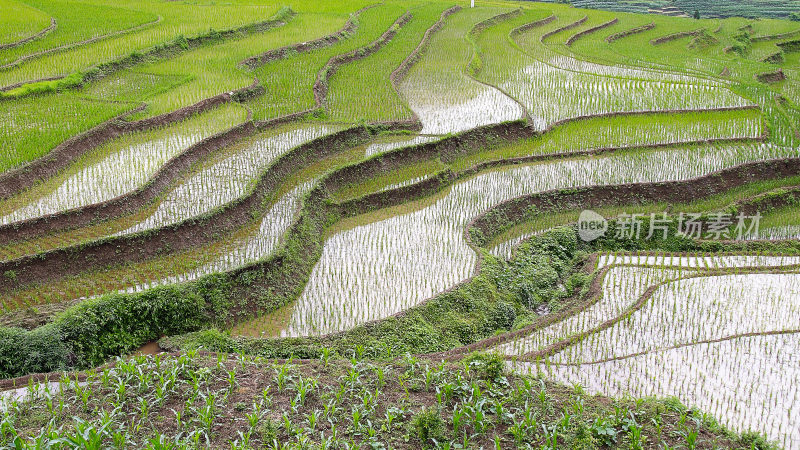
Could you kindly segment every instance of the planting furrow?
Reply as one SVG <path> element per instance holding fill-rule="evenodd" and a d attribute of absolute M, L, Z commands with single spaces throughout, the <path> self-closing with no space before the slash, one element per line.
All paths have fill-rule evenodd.
<path fill-rule="evenodd" d="M 4 97 L 18 97 L 79 86 L 105 77 L 117 71 L 137 65 L 144 61 L 150 61 L 174 57 L 178 54 L 186 52 L 220 40 L 240 38 L 249 34 L 260 33 L 285 25 L 287 20 L 291 19 L 295 13 L 288 7 L 277 12 L 273 12 L 269 20 L 261 20 L 240 26 L 219 31 L 212 30 L 189 38 L 180 35 L 170 42 L 160 42 L 142 52 L 137 51 L 94 65 L 89 69 L 82 67 L 77 71 L 66 75 L 50 76 L 34 79 L 20 79 L 13 77 L 14 73 L 27 72 L 26 68 L 33 61 L 40 62 L 46 60 L 45 56 L 67 54 L 69 50 L 92 48 L 94 44 L 105 42 L 102 38 L 93 39 L 75 46 L 68 46 L 53 52 L 46 52 L 14 62 L 0 71 L 0 79 L 15 80 L 0 87 L 0 99 Z M 163 20 L 159 15 L 156 21 L 129 31 L 142 31 Z M 109 37 L 119 37 L 127 33 L 120 33 Z M 133 33 L 134 37 L 142 33 Z M 112 43 L 116 40 L 110 39 Z"/>
<path fill-rule="evenodd" d="M 140 262 L 167 254 L 176 253 L 209 244 L 252 221 L 263 213 L 265 199 L 269 198 L 284 177 L 320 158 L 327 157 L 364 142 L 371 137 L 371 130 L 363 127 L 355 127 L 312 140 L 285 153 L 259 174 L 256 182 L 250 186 L 246 194 L 209 213 L 168 226 L 129 235 L 114 237 L 66 248 L 53 250 L 31 257 L 26 257 L 3 263 L 17 275 L 13 280 L 7 278 L 5 285 L 0 288 L 6 292 L 36 283 L 52 282 L 90 270 L 110 266 Z"/>
<path fill-rule="evenodd" d="M 259 174 L 278 158 L 293 148 L 320 137 L 342 129 L 334 126 L 306 124 L 288 125 L 255 136 L 216 157 L 215 161 L 178 185 L 161 200 L 155 212 L 143 221 L 115 235 L 124 235 L 159 227 L 167 226 L 193 217 L 205 214 L 245 194 L 248 188 L 255 180 Z"/>
<path fill-rule="evenodd" d="M 619 22 L 618 18 L 611 19 L 612 20 L 579 32 L 571 36 L 565 43 L 566 47 L 571 47 L 577 40 L 583 37 L 612 26 Z"/>
<path fill-rule="evenodd" d="M 50 18 L 50 25 L 38 32 L 30 36 L 17 40 L 17 41 L 0 44 L 0 50 L 4 50 L 19 46 L 40 38 L 41 38 L 52 31 L 56 29 L 57 25 L 55 18 Z"/>
<path fill-rule="evenodd" d="M 255 98 L 247 104 L 254 112 L 255 120 L 267 120 L 293 113 L 310 114 L 316 112 L 323 113 L 329 83 L 328 74 L 333 74 L 342 65 L 365 56 L 379 49 L 395 36 L 401 22 L 405 23 L 410 17 L 405 9 L 395 5 L 382 4 L 360 11 L 357 32 L 343 35 L 348 39 L 337 39 L 322 47 L 316 46 L 317 51 L 300 53 L 296 55 L 290 52 L 281 53 L 291 57 L 275 60 L 270 59 L 268 64 L 257 67 L 254 71 L 255 76 L 266 86 L 272 86 L 264 95 Z"/>
<path fill-rule="evenodd" d="M 667 348 L 720 339 L 724 337 L 751 333 L 766 334 L 795 329 L 800 318 L 800 274 L 775 274 L 717 275 L 680 279 L 661 285 L 646 301 L 645 305 L 614 326 L 590 335 L 581 342 L 580 346 L 572 346 L 551 357 L 549 361 L 560 364 L 581 364 L 635 354 L 642 354 Z M 623 295 L 630 299 L 638 299 L 636 293 L 623 291 Z"/>
<path fill-rule="evenodd" d="M 358 19 L 362 12 L 378 5 L 370 5 L 352 13 L 342 28 L 336 32 L 320 38 L 275 49 L 253 56 L 241 61 L 239 65 L 253 70 L 266 64 L 273 61 L 285 58 L 296 53 L 304 53 L 319 49 L 321 47 L 329 46 L 346 38 L 357 31 L 358 25 Z"/>
<path fill-rule="evenodd" d="M 592 62 L 588 57 L 577 58 L 573 48 L 568 53 L 556 45 L 549 45 L 542 43 L 541 37 L 548 32 L 547 26 L 556 20 L 548 21 L 538 21 L 531 24 L 524 24 L 509 31 L 508 36 L 515 47 L 530 56 L 542 62 L 561 69 L 591 74 L 653 81 L 682 83 L 720 85 L 719 81 L 711 80 L 683 74 L 677 71 L 671 71 L 640 67 L 624 64 L 620 60 L 613 63 Z M 494 45 L 504 40 L 499 36 L 494 39 Z M 498 34 L 507 30 L 498 28 L 493 34 Z M 558 25 L 558 21 L 554 25 Z"/>
<path fill-rule="evenodd" d="M 0 70 L 6 70 L 19 65 L 29 60 L 53 53 L 62 51 L 81 46 L 86 45 L 105 39 L 142 30 L 153 26 L 159 23 L 164 19 L 160 16 L 149 22 L 126 29 L 117 31 L 100 36 L 93 37 L 82 41 L 66 44 L 48 49 L 22 55 L 12 61 L 0 65 Z M 6 91 L 24 85 L 25 81 L 4 87 L 0 87 L 0 91 Z M 54 18 L 52 28 L 55 29 L 55 20 Z M 49 78 L 52 80 L 57 78 Z"/>
<path fill-rule="evenodd" d="M 535 372 L 539 370 L 552 379 L 567 383 L 580 383 L 590 392 L 611 395 L 662 396 L 673 395 L 717 416 L 721 423 L 733 430 L 758 430 L 788 448 L 798 448 L 800 438 L 794 425 L 798 419 L 795 406 L 799 400 L 792 386 L 799 375 L 796 369 L 800 363 L 794 355 L 800 342 L 800 335 L 792 333 L 766 336 L 751 336 L 719 342 L 698 344 L 595 365 L 567 366 L 552 365 L 548 368 L 528 363 L 517 363 L 517 370 Z"/>
<path fill-rule="evenodd" d="M 796 266 L 745 266 L 756 261 L 745 262 L 735 257 L 707 257 L 697 260 L 691 257 L 655 257 L 640 262 L 661 262 L 693 267 L 737 267 L 723 272 L 718 269 L 681 269 L 673 280 L 665 278 L 656 285 L 649 285 L 656 280 L 640 277 L 641 271 L 659 270 L 670 276 L 675 275 L 674 269 L 625 267 L 614 267 L 606 274 L 604 290 L 615 289 L 613 298 L 638 299 L 636 306 L 623 313 L 618 307 L 617 319 L 599 323 L 603 318 L 575 323 L 576 319 L 595 309 L 596 305 L 549 328 L 557 328 L 556 334 L 569 337 L 567 346 L 550 343 L 546 348 L 561 351 L 544 363 L 514 363 L 517 370 L 537 370 L 562 382 L 581 383 L 594 393 L 613 395 L 665 395 L 665 390 L 685 401 L 688 397 L 706 402 L 702 407 L 713 410 L 731 428 L 751 428 L 755 424 L 742 411 L 760 411 L 759 416 L 775 415 L 784 419 L 759 423 L 757 429 L 791 447 L 796 443 L 791 427 L 796 392 L 788 391 L 786 383 L 766 383 L 775 387 L 771 393 L 760 388 L 766 384 L 750 380 L 754 376 L 761 377 L 775 366 L 762 361 L 784 360 L 788 349 L 798 345 L 793 340 L 789 347 L 773 348 L 765 343 L 772 339 L 795 339 L 800 277 L 797 273 L 782 273 Z M 706 373 L 727 373 L 726 380 L 734 380 L 724 389 L 707 385 L 722 378 L 705 376 Z M 611 278 L 612 272 L 622 268 L 633 271 L 617 280 Z M 513 354 L 526 348 L 512 348 L 506 345 L 504 350 Z M 719 392 L 735 392 L 741 395 L 719 397 Z M 634 256 L 625 260 L 637 264 L 640 257 Z M 789 366 L 777 365 L 784 370 L 797 365 L 788 360 Z M 715 392 L 714 396 L 698 395 L 699 392 Z M 725 353 L 715 353 L 714 348 L 726 348 Z M 630 382 L 630 374 L 637 374 L 635 383 Z M 572 322 L 574 326 L 564 328 L 564 322 Z M 581 332 L 594 327 L 597 331 L 586 333 Z M 608 302 L 605 292 L 600 302 Z M 768 264 L 779 258 L 759 262 Z M 781 263 L 787 263 L 797 258 L 788 258 Z M 756 296 L 760 302 L 751 302 Z"/>
<path fill-rule="evenodd" d="M 86 163 L 79 162 L 61 174 L 19 195 L 6 200 L 1 208 L 5 213 L 0 219 L 0 223 L 6 225 L 43 216 L 52 216 L 62 212 L 108 201 L 144 186 L 166 163 L 191 147 L 215 134 L 240 124 L 246 120 L 246 111 L 237 105 L 229 105 L 170 126 L 152 131 L 126 135 L 96 148 L 83 156 Z M 117 170 L 121 167 L 127 168 L 123 173 Z"/>
<path fill-rule="evenodd" d="M 23 166 L 4 173 L 0 175 L 0 199 L 5 199 L 22 192 L 38 183 L 59 173 L 76 160 L 92 149 L 126 134 L 145 131 L 180 121 L 199 113 L 206 112 L 226 103 L 230 103 L 238 92 L 220 94 L 197 103 L 163 115 L 132 122 L 123 122 L 119 119 L 107 121 L 83 133 L 66 140 L 44 155 Z M 239 92 L 249 92 L 250 88 L 245 88 Z"/>
<path fill-rule="evenodd" d="M 512 21 L 489 29 L 479 37 L 478 44 L 483 50 L 481 54 L 484 60 L 479 76 L 482 81 L 498 87 L 524 105 L 532 118 L 534 127 L 539 130 L 543 130 L 564 119 L 620 112 L 639 112 L 718 109 L 747 107 L 753 104 L 725 88 L 704 83 L 695 83 L 683 76 L 671 81 L 649 81 L 653 79 L 665 79 L 661 74 L 633 69 L 627 69 L 588 63 L 565 56 L 545 53 L 540 55 L 541 60 L 519 50 L 523 47 L 527 52 L 530 46 L 517 44 L 501 36 L 509 35 L 518 42 L 531 40 L 532 35 L 536 37 L 538 28 L 529 26 L 523 35 L 514 32 L 519 22 Z"/>
<path fill-rule="evenodd" d="M 284 336 L 317 335 L 348 329 L 365 322 L 382 318 L 416 305 L 433 294 L 450 288 L 473 272 L 477 259 L 464 237 L 464 229 L 472 218 L 520 192 L 534 192 L 597 184 L 609 179 L 618 181 L 679 180 L 711 172 L 746 161 L 760 160 L 768 156 L 759 149 L 748 155 L 736 146 L 694 151 L 661 150 L 641 154 L 557 162 L 520 167 L 485 173 L 454 185 L 441 195 L 422 202 L 410 212 L 386 219 L 365 217 L 352 219 L 347 229 L 335 233 L 327 239 L 320 260 L 314 268 L 303 293 L 294 305 L 291 319 L 277 332 Z M 609 196 L 589 198 L 591 203 L 631 200 L 625 195 L 616 196 L 616 191 L 609 190 Z M 796 175 L 796 167 L 790 165 L 774 168 Z M 562 197 L 570 205 L 568 193 L 537 204 L 547 204 Z M 708 193 L 709 189 L 698 192 L 694 182 L 683 182 L 694 192 Z M 783 149 L 778 154 L 798 155 L 794 149 Z M 683 171 L 667 173 L 665 167 L 682 167 Z M 637 188 L 637 197 L 647 190 Z M 682 184 L 665 182 L 664 187 Z M 677 196 L 686 196 L 679 187 Z M 513 210 L 507 217 L 516 217 Z"/>
<path fill-rule="evenodd" d="M 103 355 L 112 355 L 141 344 L 141 339 L 152 339 L 165 332 L 153 315 L 180 314 L 186 317 L 180 330 L 191 331 L 210 324 L 231 323 L 242 319 L 240 314 L 262 310 L 270 311 L 290 301 L 300 294 L 304 281 L 319 259 L 322 245 L 319 241 L 328 220 L 337 213 L 325 207 L 327 195 L 324 188 L 316 187 L 307 195 L 303 207 L 286 235 L 286 243 L 274 256 L 246 267 L 204 278 L 195 283 L 167 287 L 124 296 L 111 296 L 89 301 L 77 308 L 69 308 L 52 325 L 65 333 L 64 341 L 75 348 L 84 348 L 82 334 L 74 334 L 72 321 L 86 311 L 98 314 L 97 325 L 108 324 L 100 334 L 115 334 L 122 326 L 127 330 L 135 330 L 136 336 L 142 336 L 120 346 L 106 346 L 88 355 L 82 349 L 80 354 L 92 361 L 102 361 Z M 737 174 L 737 170 L 757 174 L 761 177 L 779 177 L 792 168 L 791 163 L 799 160 L 785 160 L 777 164 L 773 161 L 747 164 L 722 174 Z M 474 139 L 484 135 L 472 133 L 476 136 L 458 136 L 444 140 L 443 154 L 458 153 L 459 145 L 474 145 Z M 131 316 L 138 319 L 120 321 L 118 314 L 105 314 L 105 308 L 142 311 Z M 703 186 L 720 175 L 714 175 L 690 181 L 691 185 Z M 420 196 L 388 197 L 394 205 Z M 219 283 L 229 286 L 224 291 L 206 290 Z M 231 302 L 236 297 L 235 307 L 225 306 L 224 313 L 218 308 Z M 167 334 L 180 332 L 173 328 Z M 738 182 L 747 182 L 739 175 Z M 29 356 L 23 356 L 23 361 L 27 361 Z M 413 154 L 403 150 L 404 155 Z M 263 292 L 270 292 L 265 298 Z M 496 131 L 504 129 L 505 124 Z"/>
<path fill-rule="evenodd" d="M 422 134 L 442 134 L 453 133 L 488 124 L 517 119 L 524 116 L 524 111 L 517 103 L 498 90 L 476 82 L 465 75 L 463 66 L 472 58 L 472 49 L 458 29 L 471 28 L 481 22 L 497 15 L 503 10 L 490 8 L 482 9 L 462 10 L 446 18 L 444 26 L 433 34 L 424 52 L 398 85 L 399 89 L 423 124 Z"/>
<path fill-rule="evenodd" d="M 419 124 L 419 120 L 400 95 L 398 85 L 400 79 L 417 57 L 417 53 L 426 43 L 432 32 L 454 8 L 444 10 L 444 4 L 430 3 L 410 10 L 412 17 L 377 54 L 354 61 L 340 68 L 336 76 L 329 80 L 330 92 L 325 103 L 326 115 L 333 120 L 353 122 L 365 121 L 369 122 L 398 123 L 405 122 L 411 126 Z M 370 95 L 360 95 L 366 91 Z"/>

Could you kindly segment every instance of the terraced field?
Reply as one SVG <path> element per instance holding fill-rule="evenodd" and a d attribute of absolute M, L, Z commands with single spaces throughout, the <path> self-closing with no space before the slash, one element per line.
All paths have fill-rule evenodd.
<path fill-rule="evenodd" d="M 0 0 L 0 374 L 1 448 L 169 448 L 182 447 L 283 448 L 800 448 L 797 381 L 800 284 L 800 22 L 790 21 L 792 3 L 573 1 L 583 9 L 560 3 L 427 1 L 194 1 Z M 113 358 L 163 351 L 174 353 L 125 359 Z M 696 8 L 702 18 L 677 17 Z"/>

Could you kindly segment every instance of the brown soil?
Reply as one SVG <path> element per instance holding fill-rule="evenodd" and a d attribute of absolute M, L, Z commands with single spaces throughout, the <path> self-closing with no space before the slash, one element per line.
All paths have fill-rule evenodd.
<path fill-rule="evenodd" d="M 530 210 L 546 211 L 586 208 L 594 208 L 602 206 L 660 202 L 677 203 L 692 199 L 706 197 L 721 193 L 744 184 L 759 181 L 794 176 L 800 174 L 800 158 L 787 158 L 777 160 L 750 162 L 692 179 L 682 181 L 595 186 L 566 190 L 554 190 L 515 198 L 501 204 L 492 209 L 493 215 L 484 214 L 477 218 L 471 225 L 486 235 L 496 231 L 492 217 L 496 215 L 515 218 L 524 218 Z"/>
<path fill-rule="evenodd" d="M 578 27 L 584 23 L 588 20 L 588 15 L 577 21 L 567 25 L 561 27 L 546 33 L 541 36 L 540 41 L 542 44 L 547 39 L 552 36 L 567 30 L 572 29 Z"/>
<path fill-rule="evenodd" d="M 704 29 L 700 29 L 698 30 L 681 32 L 672 34 L 651 40 L 650 43 L 653 45 L 658 45 L 680 39 L 686 37 L 696 37 L 704 33 Z"/>
<path fill-rule="evenodd" d="M 606 38 L 606 42 L 611 43 L 620 39 L 637 34 L 650 30 L 655 28 L 655 23 L 651 23 L 649 24 L 634 28 L 611 35 Z"/>
<path fill-rule="evenodd" d="M 557 18 L 554 14 L 543 19 L 526 24 L 516 28 L 511 31 L 509 35 L 514 41 L 518 36 L 528 31 L 551 23 L 557 19 Z"/>
<path fill-rule="evenodd" d="M 575 34 L 568 39 L 565 44 L 567 47 L 571 47 L 574 42 L 583 37 L 608 27 L 615 25 L 619 21 L 618 18 L 615 18 L 610 21 L 588 29 Z"/>
<path fill-rule="evenodd" d="M 777 71 L 773 72 L 763 73 L 756 76 L 757 80 L 763 83 L 769 84 L 773 83 L 777 83 L 786 80 L 785 74 L 783 73 L 782 69 L 778 69 Z"/>
<path fill-rule="evenodd" d="M 285 177 L 312 161 L 328 156 L 342 149 L 367 141 L 370 133 L 364 128 L 353 128 L 317 139 L 294 149 L 277 160 L 260 178 L 251 193 L 232 202 L 221 209 L 209 214 L 173 225 L 132 235 L 109 238 L 82 245 L 60 249 L 1 263 L 2 273 L 11 270 L 17 275 L 15 281 L 4 276 L 0 281 L 0 293 L 35 283 L 45 283 L 80 273 L 93 268 L 117 265 L 121 262 L 138 262 L 166 254 L 195 248 L 212 242 L 224 235 L 250 222 L 255 214 L 259 214 L 268 196 L 275 191 Z"/>
<path fill-rule="evenodd" d="M 360 14 L 377 5 L 369 5 L 355 12 L 352 16 L 339 31 L 312 41 L 297 44 L 283 47 L 263 53 L 259 55 L 241 61 L 238 65 L 254 69 L 273 61 L 284 58 L 293 53 L 305 53 L 323 47 L 330 46 L 352 34 L 357 30 L 358 25 L 357 21 Z"/>

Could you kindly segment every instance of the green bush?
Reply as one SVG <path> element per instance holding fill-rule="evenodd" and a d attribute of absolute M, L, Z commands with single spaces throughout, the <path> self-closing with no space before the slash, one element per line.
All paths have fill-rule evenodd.
<path fill-rule="evenodd" d="M 423 446 L 427 447 L 428 445 L 433 444 L 435 440 L 441 439 L 444 427 L 443 421 L 437 408 L 423 408 L 411 418 L 411 426 L 414 436 L 419 439 Z"/>
<path fill-rule="evenodd" d="M 463 363 L 470 373 L 474 374 L 480 378 L 492 380 L 496 380 L 503 376 L 505 369 L 505 363 L 502 355 L 498 353 L 480 353 L 476 352 L 469 355 L 462 360 Z"/>
<path fill-rule="evenodd" d="M 15 328 L 0 328 L 0 377 L 8 378 L 31 373 L 57 371 L 67 369 L 75 357 L 68 344 L 63 341 L 63 337 L 58 327 L 51 325 L 47 325 L 31 331 Z"/>

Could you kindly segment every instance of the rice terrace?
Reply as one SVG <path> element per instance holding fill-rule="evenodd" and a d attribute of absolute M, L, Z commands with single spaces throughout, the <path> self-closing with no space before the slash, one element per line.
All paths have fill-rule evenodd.
<path fill-rule="evenodd" d="M 476 0 L 0 0 L 0 449 L 210 448 L 243 449 L 800 449 L 800 0 L 562 0 L 551 2 Z"/>

